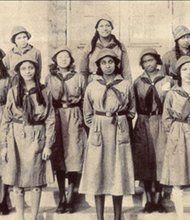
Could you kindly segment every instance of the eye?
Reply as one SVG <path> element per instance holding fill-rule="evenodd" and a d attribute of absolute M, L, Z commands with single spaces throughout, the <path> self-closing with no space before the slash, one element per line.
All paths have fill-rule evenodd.
<path fill-rule="evenodd" d="M 105 65 L 106 63 L 106 61 L 101 61 L 101 65 Z"/>
<path fill-rule="evenodd" d="M 113 60 L 109 60 L 109 64 L 113 64 Z"/>

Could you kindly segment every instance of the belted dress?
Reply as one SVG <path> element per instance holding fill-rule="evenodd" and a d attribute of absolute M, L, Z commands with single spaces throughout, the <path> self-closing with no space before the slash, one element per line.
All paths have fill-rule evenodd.
<path fill-rule="evenodd" d="M 29 187 L 46 186 L 46 162 L 42 158 L 42 154 L 44 147 L 51 148 L 55 139 L 54 127 L 55 129 L 55 115 L 52 103 L 52 97 L 49 90 L 41 85 L 42 93 L 44 97 L 46 105 L 39 104 L 37 101 L 36 88 L 32 88 L 28 91 L 25 89 L 23 99 L 23 108 L 17 106 L 16 103 L 18 91 L 16 85 L 8 91 L 7 100 L 2 118 L 0 130 L 1 137 L 0 142 L 2 148 L 7 148 L 7 161 L 4 166 L 3 173 L 3 183 L 9 185 L 20 187 Z"/>
<path fill-rule="evenodd" d="M 165 131 L 167 134 L 167 138 L 166 151 L 164 157 L 163 167 L 162 170 L 161 183 L 166 185 L 181 186 L 190 186 L 190 95 L 183 88 L 177 85 L 172 88 L 170 92 L 168 92 L 164 105 L 163 116 L 163 123 Z"/>
<path fill-rule="evenodd" d="M 90 129 L 82 174 L 79 190 L 80 193 L 86 194 L 99 195 L 104 194 L 119 195 L 134 194 L 134 174 L 129 129 L 127 117 L 133 118 L 135 115 L 135 110 L 134 99 L 131 85 L 128 80 L 124 80 L 120 75 L 116 75 L 113 81 L 107 84 L 106 83 L 101 75 L 97 79 L 93 81 L 88 85 L 85 93 L 83 109 L 84 113 L 84 119 L 86 124 Z"/>
<path fill-rule="evenodd" d="M 134 85 L 135 100 L 136 102 L 137 118 L 134 129 L 133 134 L 133 156 L 134 160 L 135 180 L 160 180 L 161 170 L 162 166 L 165 147 L 166 138 L 163 127 L 162 122 L 162 117 L 163 105 L 166 93 L 163 86 L 167 83 L 170 83 L 169 78 L 165 76 L 158 70 L 153 81 L 152 81 L 146 72 L 145 72 L 135 80 Z"/>
<path fill-rule="evenodd" d="M 58 69 L 51 73 L 47 76 L 46 83 L 51 92 L 53 97 L 53 101 L 56 112 L 56 137 L 55 148 L 52 157 L 53 170 L 64 170 L 67 172 L 81 172 L 83 163 L 84 156 L 84 152 L 87 140 L 87 136 L 83 125 L 84 125 L 82 113 L 82 105 L 85 88 L 85 83 L 84 76 L 74 71 L 69 71 L 63 75 Z"/>

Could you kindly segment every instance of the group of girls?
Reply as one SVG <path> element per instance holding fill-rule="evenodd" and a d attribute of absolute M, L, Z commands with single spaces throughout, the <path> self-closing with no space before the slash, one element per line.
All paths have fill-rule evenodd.
<path fill-rule="evenodd" d="M 81 58 L 79 73 L 75 71 L 74 60 L 71 50 L 64 46 L 55 50 L 51 57 L 52 63 L 49 67 L 49 73 L 46 78 L 46 86 L 40 83 L 41 69 L 41 53 L 27 41 L 32 36 L 24 27 L 18 26 L 13 29 L 10 41 L 15 45 L 6 55 L 1 51 L 0 91 L 1 127 L 0 125 L 1 163 L 2 178 L 0 210 L 2 214 L 9 214 L 9 209 L 7 204 L 8 190 L 8 185 L 13 187 L 17 219 L 24 220 L 24 195 L 27 188 L 31 189 L 31 220 L 37 220 L 42 188 L 47 185 L 46 176 L 46 166 L 47 160 L 51 160 L 53 170 L 57 178 L 59 190 L 59 202 L 56 213 L 75 212 L 75 203 L 74 191 L 80 181 L 79 193 L 94 195 L 97 215 L 98 220 L 104 220 L 104 211 L 105 195 L 112 195 L 114 212 L 114 220 L 121 220 L 122 206 L 122 200 L 124 195 L 135 193 L 135 180 L 143 181 L 147 200 L 144 208 L 145 212 L 166 211 L 162 203 L 162 186 L 173 186 L 173 198 L 179 219 L 183 219 L 182 189 L 190 183 L 190 175 L 189 149 L 190 119 L 190 105 L 189 101 L 190 91 L 190 31 L 187 27 L 179 26 L 173 31 L 176 47 L 162 58 L 154 48 L 145 48 L 140 55 L 139 63 L 144 72 L 132 84 L 132 80 L 127 51 L 124 45 L 112 34 L 113 22 L 109 16 L 100 16 L 95 26 L 96 31 L 94 37 Z M 137 119 L 133 130 L 132 120 L 137 112 Z M 68 177 L 68 190 L 65 190 L 65 177 Z"/>

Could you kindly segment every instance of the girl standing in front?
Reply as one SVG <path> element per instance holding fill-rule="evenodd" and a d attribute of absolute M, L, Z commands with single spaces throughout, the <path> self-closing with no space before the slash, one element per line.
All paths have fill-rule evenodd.
<path fill-rule="evenodd" d="M 2 60 L 5 55 L 5 54 L 0 48 L 0 123 L 1 125 L 1 120 L 4 109 L 6 103 L 8 90 L 10 86 L 10 81 L 8 73 L 2 61 Z M 8 188 L 7 186 L 3 184 L 2 180 L 3 168 L 3 164 L 0 158 L 0 168 L 1 166 L 0 172 L 1 170 L 0 177 L 0 216 L 1 214 L 4 215 L 9 214 L 8 203 L 7 205 L 8 192 Z"/>
<path fill-rule="evenodd" d="M 63 213 L 68 210 L 70 212 L 74 212 L 74 200 L 73 196 L 75 186 L 76 186 L 78 177 L 82 170 L 84 150 L 86 143 L 86 135 L 85 131 L 83 127 L 82 108 L 83 97 L 85 88 L 85 81 L 84 76 L 76 72 L 74 68 L 74 60 L 71 53 L 70 49 L 66 47 L 62 47 L 57 50 L 54 54 L 52 58 L 53 63 L 50 67 L 50 73 L 47 77 L 46 82 L 52 94 L 54 106 L 56 110 L 57 126 L 57 137 L 55 153 L 53 153 L 52 163 L 57 177 L 59 189 L 60 197 L 60 201 L 56 213 Z M 67 193 L 67 200 L 65 194 L 65 173 L 67 174 L 68 178 L 69 185 Z"/>
<path fill-rule="evenodd" d="M 14 46 L 6 55 L 3 60 L 4 64 L 8 71 L 10 77 L 13 78 L 16 74 L 16 72 L 14 70 L 15 66 L 21 58 L 23 56 L 29 56 L 38 63 L 38 73 L 37 73 L 40 79 L 42 65 L 41 52 L 28 42 L 31 37 L 31 35 L 24 26 L 15 26 L 12 30 L 11 37 L 11 41 L 14 45 Z M 12 83 L 13 85 L 16 84 L 17 80 L 17 76 Z"/>
<path fill-rule="evenodd" d="M 1 145 L 2 149 L 1 156 L 5 163 L 3 177 L 3 183 L 9 185 L 13 186 L 14 198 L 16 209 L 17 219 L 24 220 L 24 192 L 26 188 L 31 188 L 31 220 L 37 220 L 37 216 L 39 208 L 42 187 L 46 185 L 46 178 L 45 174 L 46 164 L 45 160 L 47 160 L 51 154 L 51 147 L 54 141 L 55 114 L 52 103 L 52 97 L 49 90 L 39 83 L 38 72 L 38 63 L 31 56 L 20 60 L 15 67 L 15 71 L 18 75 L 18 84 L 12 87 L 8 92 L 6 105 L 3 113 L 1 125 Z"/>
<path fill-rule="evenodd" d="M 163 123 L 165 131 L 167 135 L 166 153 L 165 153 L 163 166 L 162 173 L 161 183 L 168 186 L 173 186 L 172 193 L 175 206 L 178 217 L 179 220 L 184 220 L 183 211 L 183 190 L 185 187 L 189 187 L 190 183 L 190 99 L 189 101 L 190 93 L 190 56 L 183 56 L 176 62 L 176 72 L 178 76 L 178 85 L 174 86 L 168 93 L 164 104 L 163 117 Z"/>
<path fill-rule="evenodd" d="M 93 78 L 96 78 L 96 73 L 97 67 L 95 62 L 98 54 L 102 49 L 107 48 L 112 49 L 117 55 L 120 60 L 119 69 L 120 67 L 121 74 L 124 78 L 130 80 L 128 81 L 132 81 L 131 72 L 129 62 L 128 54 L 126 49 L 123 43 L 120 42 L 112 33 L 113 28 L 114 28 L 113 24 L 113 20 L 107 15 L 101 15 L 97 20 L 97 22 L 95 26 L 96 31 L 91 41 L 91 43 L 85 50 L 82 56 L 80 64 L 80 73 L 82 73 L 85 77 L 88 82 L 92 81 Z"/>
<path fill-rule="evenodd" d="M 79 191 L 81 193 L 94 195 L 98 220 L 104 220 L 104 209 L 105 195 L 112 195 L 114 210 L 114 220 L 121 220 L 122 202 L 123 195 L 134 193 L 134 184 L 133 165 L 130 140 L 128 122 L 127 118 L 133 118 L 135 115 L 134 99 L 130 81 L 122 79 L 118 66 L 120 61 L 119 59 L 113 50 L 105 48 L 101 50 L 96 59 L 97 71 L 97 79 L 91 82 L 87 87 L 84 99 L 84 117 L 86 125 L 90 128 L 88 142 Z"/>
<path fill-rule="evenodd" d="M 134 83 L 134 87 L 136 106 L 137 113 L 138 115 L 134 130 L 133 145 L 133 151 L 135 174 L 135 179 L 138 180 L 143 181 L 146 195 L 147 201 L 145 205 L 144 212 L 149 212 L 157 211 L 161 212 L 166 211 L 162 205 L 161 200 L 161 196 L 162 188 L 159 182 L 160 180 L 160 175 L 165 146 L 165 137 L 162 125 L 161 119 L 163 107 L 163 103 L 165 98 L 166 93 L 170 88 L 170 82 L 169 78 L 164 76 L 161 71 L 158 70 L 157 65 L 163 64 L 157 51 L 152 48 L 147 48 L 142 51 L 140 58 L 140 64 L 144 71 L 144 73 L 137 78 Z M 154 195 L 153 188 L 153 183 L 155 187 L 155 193 Z"/>

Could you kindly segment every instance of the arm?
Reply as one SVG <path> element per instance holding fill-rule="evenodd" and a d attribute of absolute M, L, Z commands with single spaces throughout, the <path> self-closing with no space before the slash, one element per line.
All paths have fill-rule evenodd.
<path fill-rule="evenodd" d="M 41 53 L 38 49 L 37 52 L 37 61 L 39 65 L 39 79 L 41 79 L 42 63 L 42 60 Z"/>
<path fill-rule="evenodd" d="M 90 93 L 89 89 L 90 87 L 88 86 L 85 93 L 84 98 L 83 108 L 83 112 L 85 124 L 89 127 L 91 126 L 93 116 L 93 112 L 92 101 L 90 97 Z"/>
<path fill-rule="evenodd" d="M 136 107 L 135 100 L 134 89 L 132 85 L 129 90 L 129 103 L 127 113 L 127 118 L 132 119 L 135 117 L 136 111 Z"/>
<path fill-rule="evenodd" d="M 172 105 L 173 99 L 171 91 L 167 93 L 165 100 L 163 109 L 162 120 L 164 128 L 164 130 L 168 133 L 170 130 L 173 120 L 173 118 L 171 112 Z"/>
<path fill-rule="evenodd" d="M 122 44 L 122 50 L 121 61 L 122 75 L 124 78 L 125 79 L 130 80 L 128 81 L 132 82 L 132 79 L 130 66 L 129 59 L 126 47 L 125 48 L 124 44 Z"/>
<path fill-rule="evenodd" d="M 161 67 L 161 72 L 165 75 L 170 75 L 169 68 L 170 70 L 170 62 L 168 53 L 167 53 L 162 57 L 162 61 L 163 65 Z"/>
<path fill-rule="evenodd" d="M 10 125 L 13 117 L 11 109 L 13 100 L 13 93 L 12 89 L 10 89 L 7 96 L 7 100 L 3 113 L 1 121 L 0 132 L 0 144 L 1 148 L 5 148 L 4 149 L 8 147 L 7 144 L 7 137 L 9 130 Z"/>
<path fill-rule="evenodd" d="M 45 121 L 46 134 L 45 147 L 50 148 L 51 148 L 55 140 L 55 113 L 52 103 L 52 97 L 49 90 L 48 91 L 47 93 L 48 97 L 48 102 L 47 104 L 49 109 L 48 110 L 48 115 Z"/>

